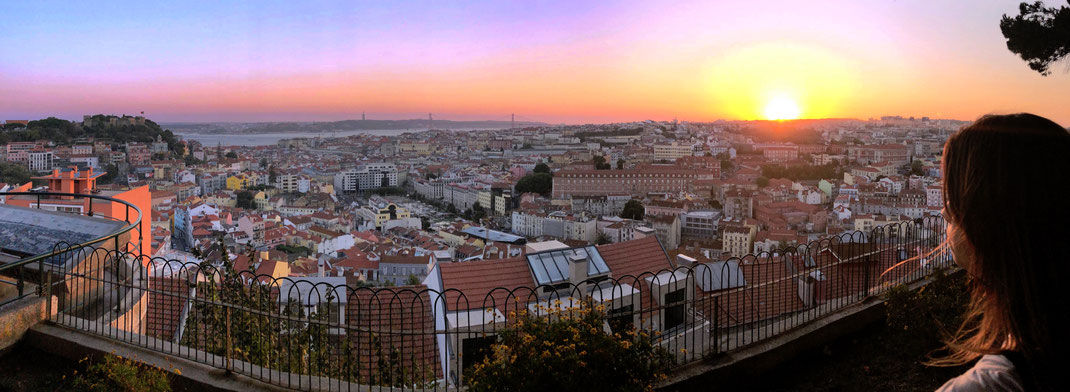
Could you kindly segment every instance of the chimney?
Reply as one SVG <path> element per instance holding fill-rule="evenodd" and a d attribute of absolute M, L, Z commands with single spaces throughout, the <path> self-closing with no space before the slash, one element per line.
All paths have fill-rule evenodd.
<path fill-rule="evenodd" d="M 695 264 L 696 260 L 695 258 L 686 255 L 681 253 L 676 256 L 677 267 L 691 267 Z"/>
<path fill-rule="evenodd" d="M 325 277 L 324 264 L 325 264 L 323 259 L 319 259 L 317 262 L 318 266 L 318 272 L 317 276 L 321 277 Z"/>
<path fill-rule="evenodd" d="M 574 285 L 578 285 L 582 282 L 587 279 L 588 275 L 587 273 L 588 269 L 587 265 L 588 261 L 586 257 L 576 254 L 572 254 L 568 256 L 569 264 L 569 281 Z"/>

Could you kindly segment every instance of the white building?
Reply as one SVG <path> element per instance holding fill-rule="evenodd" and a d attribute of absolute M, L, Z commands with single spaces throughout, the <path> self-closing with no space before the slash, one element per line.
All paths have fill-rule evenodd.
<path fill-rule="evenodd" d="M 512 232 L 518 235 L 529 237 L 551 236 L 557 238 L 584 241 L 590 243 L 594 242 L 598 234 L 597 220 L 586 214 L 569 215 L 561 211 L 557 211 L 547 214 L 536 212 L 513 211 L 511 216 L 512 220 Z"/>
<path fill-rule="evenodd" d="M 334 182 L 336 192 L 353 192 L 379 188 L 384 187 L 395 187 L 399 184 L 397 167 L 395 165 L 387 163 L 375 163 L 373 164 L 365 164 L 357 168 L 344 171 L 335 175 Z"/>
<path fill-rule="evenodd" d="M 926 187 L 926 205 L 932 207 L 942 207 L 943 203 L 942 186 L 938 184 Z"/>
<path fill-rule="evenodd" d="M 100 169 L 99 158 L 95 155 L 90 154 L 76 155 L 72 154 L 69 159 L 71 163 L 79 163 L 83 164 L 88 167 L 96 169 Z"/>
<path fill-rule="evenodd" d="M 682 237 L 690 239 L 707 240 L 713 240 L 717 234 L 721 213 L 715 210 L 695 210 L 680 214 L 681 233 Z"/>
<path fill-rule="evenodd" d="M 439 200 L 443 198 L 443 188 L 445 184 L 443 182 L 437 181 L 420 180 L 414 182 L 413 185 L 416 193 L 429 200 Z"/>
<path fill-rule="evenodd" d="M 511 215 L 511 229 L 514 234 L 520 235 L 526 237 L 539 237 L 543 235 L 543 221 L 547 218 L 542 214 L 514 210 Z"/>
<path fill-rule="evenodd" d="M 797 192 L 797 196 L 799 201 L 807 204 L 814 205 L 818 205 L 824 203 L 825 194 L 821 191 L 815 188 L 811 187 L 807 187 L 802 189 Z"/>
<path fill-rule="evenodd" d="M 444 202 L 451 204 L 459 211 L 464 211 L 470 208 L 478 202 L 478 191 L 461 184 L 449 184 L 444 186 L 443 191 L 443 198 Z"/>
<path fill-rule="evenodd" d="M 310 189 L 310 180 L 308 177 L 294 173 L 288 173 L 284 174 L 280 174 L 276 175 L 276 181 L 275 185 L 280 191 L 288 193 L 307 193 Z"/>
<path fill-rule="evenodd" d="M 320 242 L 317 245 L 317 250 L 319 254 L 325 254 L 333 256 L 337 256 L 337 252 L 352 248 L 355 244 L 355 239 L 352 234 L 344 234 L 336 236 L 332 236 L 328 238 L 322 238 Z"/>
<path fill-rule="evenodd" d="M 54 156 L 52 151 L 46 150 L 31 150 L 28 154 L 28 167 L 31 172 L 50 171 L 53 169 Z"/>

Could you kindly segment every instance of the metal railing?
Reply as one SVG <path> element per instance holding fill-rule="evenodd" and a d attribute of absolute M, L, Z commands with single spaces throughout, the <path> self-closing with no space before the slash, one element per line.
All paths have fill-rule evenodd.
<path fill-rule="evenodd" d="M 915 282 L 954 264 L 941 246 L 945 238 L 945 222 L 935 217 L 878 227 L 872 231 L 848 233 L 781 250 L 630 275 L 613 276 L 551 286 L 499 287 L 467 293 L 451 288 L 417 286 L 384 288 L 360 287 L 349 277 L 277 277 L 236 270 L 229 264 L 190 263 L 101 248 L 91 244 L 67 248 L 53 255 L 65 257 L 60 283 L 51 286 L 60 306 L 52 321 L 66 327 L 244 375 L 279 386 L 302 390 L 463 389 L 466 370 L 487 355 L 490 345 L 523 314 L 549 318 L 591 302 L 605 307 L 604 330 L 608 333 L 637 329 L 652 331 L 656 343 L 674 357 L 677 367 L 742 348 L 777 336 L 884 293 L 898 285 Z"/>
<path fill-rule="evenodd" d="M 50 295 L 52 274 L 62 274 L 65 266 L 57 264 L 57 260 L 64 260 L 63 254 L 76 249 L 110 246 L 114 249 L 129 248 L 129 243 L 122 243 L 121 237 L 135 231 L 143 239 L 140 224 L 143 218 L 143 213 L 139 207 L 127 201 L 107 196 L 56 192 L 0 192 L 0 204 L 35 209 L 69 205 L 69 203 L 55 204 L 53 197 L 59 197 L 68 202 L 72 200 L 82 201 L 77 211 L 53 211 L 125 223 L 122 226 L 110 232 L 80 243 L 74 244 L 64 241 L 53 244 L 51 251 L 34 255 L 5 247 L 6 244 L 0 243 L 0 248 L 10 255 L 25 255 L 21 259 L 0 265 L 0 275 L 9 279 L 0 279 L 0 284 L 14 286 L 16 291 L 15 295 L 0 301 L 0 307 L 32 295 L 25 290 L 28 283 L 36 284 L 40 295 Z M 115 214 L 116 209 L 109 206 L 108 213 L 102 214 L 95 202 L 117 203 L 122 207 L 123 215 Z"/>

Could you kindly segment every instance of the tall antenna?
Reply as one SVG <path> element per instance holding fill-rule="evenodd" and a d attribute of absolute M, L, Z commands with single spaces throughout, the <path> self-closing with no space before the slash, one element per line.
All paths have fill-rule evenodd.
<path fill-rule="evenodd" d="M 429 113 L 428 116 L 429 123 L 428 124 L 428 129 L 431 130 L 433 129 L 433 120 L 432 113 Z"/>
<path fill-rule="evenodd" d="M 511 126 L 510 130 L 516 129 L 515 128 L 515 113 L 513 114 L 511 114 Z"/>
<path fill-rule="evenodd" d="M 365 114 L 366 113 L 362 112 L 362 121 L 365 121 L 366 119 Z"/>

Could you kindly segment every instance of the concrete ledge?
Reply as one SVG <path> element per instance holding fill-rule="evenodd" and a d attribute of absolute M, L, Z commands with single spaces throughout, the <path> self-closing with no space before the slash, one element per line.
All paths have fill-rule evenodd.
<path fill-rule="evenodd" d="M 45 297 L 31 295 L 0 307 L 0 351 L 6 350 L 19 341 L 32 326 L 48 319 L 48 301 Z M 53 312 L 57 307 L 56 298 L 51 296 Z"/>
<path fill-rule="evenodd" d="M 45 323 L 40 323 L 29 329 L 24 338 L 25 342 L 40 350 L 75 361 L 87 358 L 98 360 L 109 354 L 117 355 L 168 370 L 177 369 L 181 374 L 173 374 L 172 385 L 179 390 L 216 391 L 249 391 L 253 390 L 272 391 L 284 391 L 288 390 L 255 380 L 251 378 L 173 356 L 141 348 L 92 335 Z"/>

